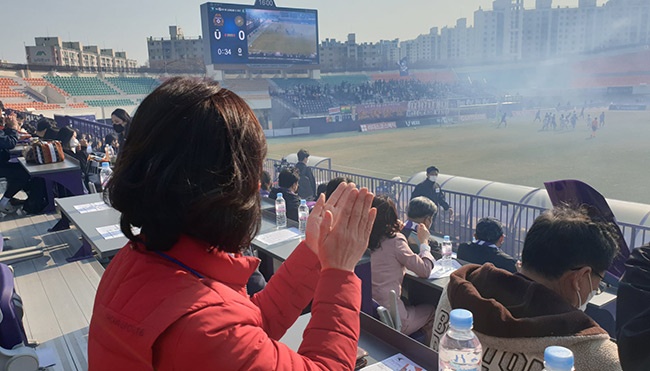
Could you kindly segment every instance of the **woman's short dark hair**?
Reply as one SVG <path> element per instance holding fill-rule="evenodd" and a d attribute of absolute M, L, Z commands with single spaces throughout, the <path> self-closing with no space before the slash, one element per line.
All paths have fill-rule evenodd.
<path fill-rule="evenodd" d="M 266 155 L 266 144 L 263 131 L 253 112 L 243 99 L 227 89 L 221 89 L 217 83 L 188 78 L 174 77 L 165 82 L 144 99 L 134 117 L 129 134 L 130 138 L 121 150 L 113 175 L 108 185 L 108 197 L 113 207 L 122 213 L 120 224 L 122 232 L 131 240 L 143 242 L 148 250 L 168 250 L 175 244 L 182 233 L 200 240 L 221 251 L 235 253 L 248 246 L 259 230 L 260 198 L 258 190 L 263 161 Z M 133 234 L 131 227 L 141 227 L 142 238 Z"/>
<path fill-rule="evenodd" d="M 400 226 L 394 201 L 389 197 L 385 195 L 377 196 L 373 199 L 372 206 L 377 209 L 377 213 L 370 236 L 368 248 L 372 251 L 374 251 L 380 247 L 381 242 L 385 239 L 395 237 L 395 234 L 400 231 Z"/>
<path fill-rule="evenodd" d="M 128 124 L 130 124 L 132 122 L 132 118 L 131 117 L 124 109 L 118 108 L 119 109 L 115 109 L 111 114 L 112 117 L 113 115 L 117 117 L 121 120 Z"/>
<path fill-rule="evenodd" d="M 587 206 L 576 206 L 562 205 L 546 211 L 536 219 L 527 233 L 522 253 L 522 264 L 525 269 L 529 269 L 550 279 L 556 279 L 560 277 L 566 272 L 573 269 L 588 266 L 594 271 L 600 274 L 608 269 L 618 251 L 617 236 L 618 232 L 613 224 L 591 214 Z"/>
<path fill-rule="evenodd" d="M 260 187 L 261 189 L 266 191 L 270 191 L 272 180 L 270 174 L 265 170 L 263 170 L 261 176 Z"/>
<path fill-rule="evenodd" d="M 286 168 L 281 171 L 278 177 L 278 183 L 279 187 L 284 188 L 290 188 L 295 184 L 299 182 L 300 178 L 299 171 L 293 167 L 289 167 L 291 168 Z"/>
<path fill-rule="evenodd" d="M 62 126 L 59 130 L 56 137 L 61 143 L 62 147 L 65 149 L 70 149 L 70 141 L 75 133 L 75 132 L 72 128 L 67 126 Z"/>
<path fill-rule="evenodd" d="M 115 140 L 116 142 L 117 138 L 115 135 L 111 134 L 107 134 L 104 139 L 105 145 L 112 145 Z"/>
<path fill-rule="evenodd" d="M 339 184 L 344 183 L 350 183 L 353 181 L 346 177 L 338 177 L 332 179 L 327 183 L 326 190 L 326 199 L 330 199 L 329 198 L 339 185 Z"/>

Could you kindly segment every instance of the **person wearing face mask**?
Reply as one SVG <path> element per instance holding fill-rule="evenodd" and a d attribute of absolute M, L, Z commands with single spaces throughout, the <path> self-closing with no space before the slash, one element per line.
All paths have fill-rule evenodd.
<path fill-rule="evenodd" d="M 437 182 L 437 178 L 439 174 L 438 168 L 434 166 L 431 166 L 426 169 L 427 174 L 427 178 L 422 182 L 417 185 L 411 195 L 411 199 L 421 196 L 426 197 L 433 201 L 439 210 L 442 209 L 451 214 L 454 213 L 445 199 L 445 196 L 440 186 Z"/>
<path fill-rule="evenodd" d="M 125 141 L 129 130 L 132 119 L 130 115 L 123 109 L 117 109 L 112 112 L 111 116 L 111 120 L 113 124 L 113 128 L 118 135 L 118 139 L 119 147 L 123 147 Z"/>
<path fill-rule="evenodd" d="M 470 310 L 474 316 L 474 330 L 483 345 L 483 370 L 501 370 L 505 361 L 509 369 L 526 370 L 543 368 L 543 356 L 546 346 L 557 345 L 570 349 L 574 353 L 576 370 L 598 371 L 603 370 L 614 371 L 621 370 L 616 344 L 610 340 L 610 335 L 583 311 L 592 297 L 599 292 L 599 284 L 618 251 L 617 231 L 612 224 L 591 215 L 585 206 L 569 206 L 565 205 L 545 212 L 536 219 L 527 233 L 522 253 L 522 267 L 520 272 L 514 274 L 488 263 L 481 265 L 467 264 L 451 274 L 449 283 L 443 292 L 437 307 L 434 329 L 447 329 L 450 310 L 458 308 Z M 435 331 L 432 348 L 436 351 L 443 331 Z"/>

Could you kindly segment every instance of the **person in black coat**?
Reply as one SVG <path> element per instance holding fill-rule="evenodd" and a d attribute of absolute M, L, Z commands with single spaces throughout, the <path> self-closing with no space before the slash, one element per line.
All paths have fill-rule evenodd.
<path fill-rule="evenodd" d="M 411 199 L 421 196 L 425 196 L 434 202 L 439 210 L 443 209 L 451 214 L 453 211 L 445 200 L 445 196 L 440 186 L 436 181 L 439 174 L 438 168 L 434 166 L 427 167 L 427 179 L 417 185 L 411 195 Z"/>
<path fill-rule="evenodd" d="M 617 339 L 620 361 L 624 370 L 639 371 L 650 370 L 650 355 L 647 351 L 647 347 L 650 342 L 650 244 L 648 244 L 633 250 L 626 263 L 626 271 L 621 279 L 617 295 L 616 321 L 617 327 Z"/>
<path fill-rule="evenodd" d="M 308 200 L 312 200 L 316 199 L 316 185 L 315 178 L 309 166 L 307 166 L 308 159 L 310 155 L 308 151 L 304 149 L 301 149 L 297 152 L 298 162 L 296 165 L 296 169 L 300 172 L 300 176 L 298 193 L 301 198 Z"/>
<path fill-rule="evenodd" d="M 296 193 L 298 189 L 299 176 L 298 171 L 294 168 L 285 168 L 280 173 L 278 179 L 279 188 L 272 188 L 272 189 L 268 197 L 275 200 L 278 193 L 282 193 L 284 199 L 286 204 L 286 212 L 287 218 L 298 222 L 298 209 L 300 205 L 300 198 Z"/>
<path fill-rule="evenodd" d="M 7 184 L 5 192 L 0 201 L 0 212 L 7 213 L 13 213 L 18 209 L 11 203 L 13 196 L 21 190 L 26 188 L 29 182 L 30 176 L 22 165 L 17 162 L 9 162 L 11 155 L 10 150 L 14 148 L 18 140 L 18 135 L 17 131 L 19 128 L 15 115 L 10 115 L 4 119 L 5 127 L 0 132 L 0 176 L 6 179 Z"/>
<path fill-rule="evenodd" d="M 477 264 L 492 263 L 497 267 L 508 271 L 512 273 L 516 273 L 518 264 L 517 260 L 507 254 L 500 249 L 503 243 L 505 236 L 503 231 L 503 227 L 500 221 L 494 218 L 487 217 L 480 219 L 477 225 L 475 234 L 474 234 L 476 241 L 464 243 L 459 245 L 457 253 L 458 259 Z"/>
<path fill-rule="evenodd" d="M 54 128 L 52 124 L 52 120 L 48 119 L 49 118 L 41 117 L 37 123 L 36 131 L 35 133 L 40 139 L 45 140 L 57 140 L 58 130 Z"/>
<path fill-rule="evenodd" d="M 129 131 L 132 119 L 130 115 L 123 109 L 118 108 L 111 113 L 111 119 L 113 126 L 113 128 L 118 135 L 117 138 L 119 144 L 119 148 L 123 147 Z"/>

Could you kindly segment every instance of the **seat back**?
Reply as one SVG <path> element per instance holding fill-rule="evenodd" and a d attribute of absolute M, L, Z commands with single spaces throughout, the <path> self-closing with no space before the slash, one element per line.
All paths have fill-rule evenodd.
<path fill-rule="evenodd" d="M 27 340 L 24 328 L 22 322 L 22 302 L 19 296 L 15 293 L 14 286 L 14 278 L 12 273 L 8 266 L 0 263 L 0 347 L 7 349 L 12 349 L 19 345 L 27 345 Z"/>
<path fill-rule="evenodd" d="M 355 266 L 354 272 L 361 280 L 361 295 L 362 293 L 361 311 L 367 314 L 372 315 L 375 308 L 373 308 L 371 271 L 371 266 L 369 257 L 368 255 L 367 260 L 364 254 L 364 258 Z"/>
<path fill-rule="evenodd" d="M 397 331 L 401 331 L 402 326 L 401 321 L 399 314 L 398 300 L 402 300 L 398 296 L 395 290 L 390 290 L 389 307 L 389 311 L 393 321 L 394 327 Z"/>
<path fill-rule="evenodd" d="M 377 314 L 380 321 L 386 325 L 394 329 L 395 325 L 392 319 L 390 312 L 386 308 L 382 306 L 378 306 L 377 309 Z"/>

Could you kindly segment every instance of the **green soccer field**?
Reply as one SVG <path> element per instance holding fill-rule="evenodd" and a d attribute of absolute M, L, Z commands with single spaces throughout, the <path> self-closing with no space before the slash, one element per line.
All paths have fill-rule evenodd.
<path fill-rule="evenodd" d="M 510 118 L 507 128 L 496 128 L 496 122 L 489 121 L 400 129 L 368 133 L 353 132 L 314 136 L 268 139 L 269 157 L 278 159 L 303 147 L 309 150 L 312 155 L 331 157 L 334 169 L 389 179 L 399 175 L 404 182 L 412 175 L 433 164 L 446 174 L 543 188 L 543 181 L 563 179 L 579 179 L 593 186 L 609 198 L 650 204 L 650 191 L 647 186 L 650 182 L 650 152 L 649 148 L 650 130 L 650 112 L 606 112 L 606 126 L 598 131 L 595 139 L 586 139 L 591 135 L 584 119 L 579 121 L 575 131 L 540 132 L 541 124 L 532 122 L 533 118 Z M 591 111 L 592 116 L 601 112 Z"/>
<path fill-rule="evenodd" d="M 316 53 L 316 39 L 315 30 L 313 26 L 298 24 L 290 24 L 286 25 L 280 24 L 271 24 L 269 28 L 261 32 L 249 46 L 249 53 L 253 54 L 258 53 L 274 53 L 278 51 L 279 46 L 283 54 L 293 54 L 305 56 L 309 56 Z M 287 30 L 292 34 L 286 34 Z"/>

